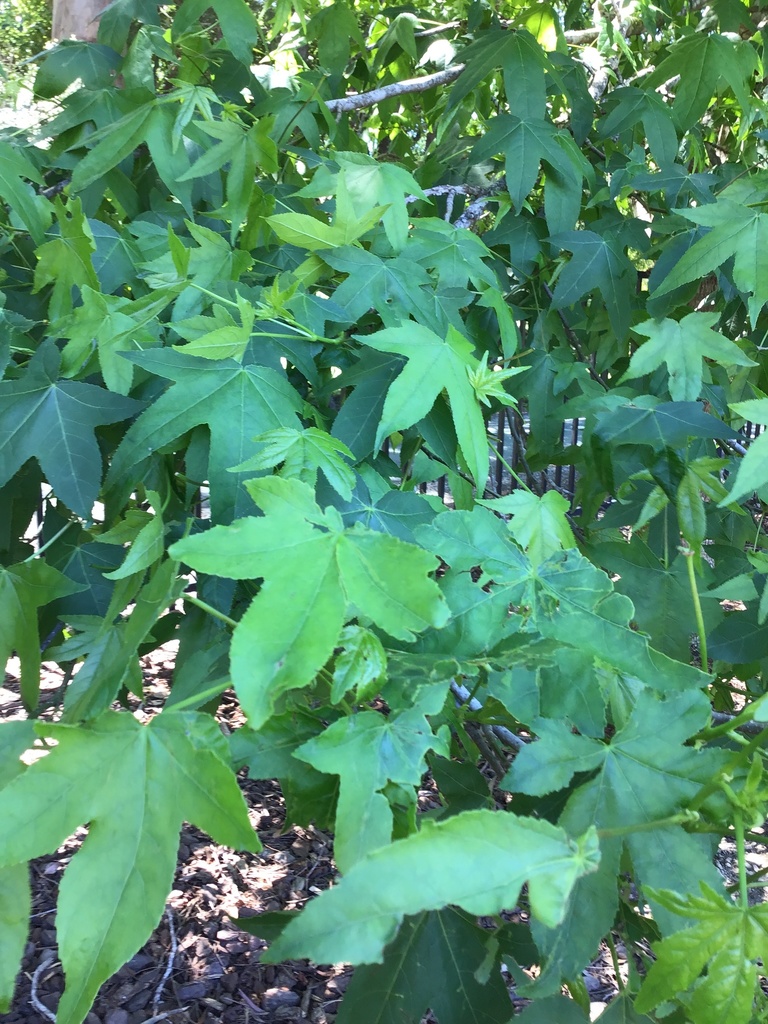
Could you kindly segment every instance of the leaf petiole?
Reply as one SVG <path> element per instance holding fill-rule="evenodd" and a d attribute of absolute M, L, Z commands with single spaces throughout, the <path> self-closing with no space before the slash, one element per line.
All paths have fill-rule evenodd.
<path fill-rule="evenodd" d="M 740 905 L 743 910 L 748 909 L 748 888 L 745 855 L 745 833 L 742 814 L 737 808 L 734 812 L 734 827 L 736 838 L 739 881 Z"/>
<path fill-rule="evenodd" d="M 234 629 L 238 624 L 238 622 L 192 594 L 185 593 L 181 595 L 184 601 L 197 607 L 228 625 Z"/>
<path fill-rule="evenodd" d="M 613 838 L 646 831 L 650 831 L 674 825 L 691 824 L 697 823 L 700 817 L 697 811 L 687 809 L 678 813 L 665 818 L 645 822 L 634 825 L 614 828 L 598 829 L 597 832 L 599 839 Z"/>
<path fill-rule="evenodd" d="M 698 632 L 700 660 L 702 671 L 707 672 L 709 663 L 708 658 L 706 634 L 701 605 L 696 582 L 693 560 L 694 554 L 692 550 L 685 548 L 682 552 L 686 561 L 689 582 Z"/>
<path fill-rule="evenodd" d="M 71 521 L 67 523 L 59 530 L 35 552 L 29 556 L 24 561 L 24 563 L 28 563 L 40 557 L 72 526 L 76 524 Z"/>

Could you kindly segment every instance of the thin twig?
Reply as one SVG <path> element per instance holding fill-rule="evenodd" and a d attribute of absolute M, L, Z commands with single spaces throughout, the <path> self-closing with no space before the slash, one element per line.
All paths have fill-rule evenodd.
<path fill-rule="evenodd" d="M 165 970 L 159 983 L 155 991 L 152 1003 L 152 1011 L 155 1015 L 159 1005 L 165 985 L 172 971 L 176 955 L 178 949 L 178 945 L 172 911 L 170 907 L 166 907 L 165 914 L 169 929 L 170 945 L 170 950 Z M 153 1016 L 152 1020 L 159 1019 Z"/>
<path fill-rule="evenodd" d="M 505 418 L 510 429 L 510 433 L 517 446 L 517 456 L 525 471 L 528 487 L 540 497 L 544 494 L 544 489 L 529 465 L 527 459 L 527 446 L 519 429 L 518 414 L 508 407 L 504 411 Z"/>
<path fill-rule="evenodd" d="M 56 1021 L 56 1015 L 41 1002 L 37 994 L 37 987 L 39 978 L 43 971 L 51 967 L 57 966 L 58 961 L 52 963 L 49 961 L 40 963 L 33 973 L 31 983 L 30 1002 L 37 1011 L 48 1020 L 54 1022 Z"/>
<path fill-rule="evenodd" d="M 181 1006 L 152 1016 L 143 1022 L 141 1024 L 157 1024 L 157 1022 L 170 1018 L 173 1015 L 177 1013 L 186 1011 L 190 1008 L 187 1006 Z"/>
<path fill-rule="evenodd" d="M 257 1006 L 240 987 L 238 990 L 240 996 L 241 996 L 246 1007 L 253 1013 L 260 1016 L 266 1016 L 267 1012 Z"/>

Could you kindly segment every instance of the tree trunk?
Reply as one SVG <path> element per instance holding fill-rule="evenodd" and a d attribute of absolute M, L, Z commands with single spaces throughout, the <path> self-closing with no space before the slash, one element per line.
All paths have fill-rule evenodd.
<path fill-rule="evenodd" d="M 95 41 L 98 33 L 99 18 L 103 10 L 108 6 L 109 0 L 54 0 L 53 7 L 52 39 L 56 41 L 71 38 L 88 41 Z"/>

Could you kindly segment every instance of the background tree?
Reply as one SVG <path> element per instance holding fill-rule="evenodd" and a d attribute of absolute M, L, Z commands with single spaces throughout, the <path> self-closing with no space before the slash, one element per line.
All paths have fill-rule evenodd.
<path fill-rule="evenodd" d="M 741 3 L 583 6 L 267 4 L 255 12 L 240 0 L 219 0 L 210 12 L 187 0 L 163 24 L 158 7 L 119 0 L 101 15 L 98 44 L 67 41 L 40 60 L 35 93 L 61 106 L 36 139 L 0 137 L 2 320 L 0 404 L 0 647 L 18 651 L 27 721 L 1 724 L 0 990 L 8 1003 L 30 913 L 25 863 L 89 822 L 89 834 L 63 879 L 57 921 L 67 985 L 58 1020 L 80 1024 L 100 984 L 140 946 L 162 913 L 184 817 L 230 845 L 257 849 L 232 772 L 281 780 L 289 819 L 332 829 L 341 881 L 298 914 L 248 924 L 273 941 L 268 956 L 359 963 L 340 1020 L 418 1020 L 429 1006 L 441 1022 L 510 1018 L 502 962 L 532 1005 L 526 1020 L 558 1019 L 567 984 L 570 1017 L 588 1020 L 580 974 L 600 944 L 618 937 L 640 958 L 604 1020 L 744 1021 L 764 1019 L 765 907 L 749 907 L 744 840 L 765 816 L 766 567 L 763 520 L 768 472 L 765 437 L 744 424 L 768 424 L 764 355 L 768 290 L 762 16 Z M 165 710 L 144 728 L 118 704 L 141 692 L 140 654 L 171 637 L 180 644 Z M 738 843 L 739 902 L 726 895 L 711 857 L 725 831 Z M 40 641 L 67 672 L 61 707 L 40 706 Z M 220 694 L 233 686 L 248 722 L 227 744 L 212 719 Z M 443 802 L 436 812 L 418 814 L 417 787 L 428 768 Z M 579 473 L 575 495 L 549 489 L 550 467 L 573 464 Z M 507 473 L 488 474 L 505 419 Z M 34 738 L 56 744 L 27 768 Z M 447 476 L 449 507 L 434 492 Z"/>

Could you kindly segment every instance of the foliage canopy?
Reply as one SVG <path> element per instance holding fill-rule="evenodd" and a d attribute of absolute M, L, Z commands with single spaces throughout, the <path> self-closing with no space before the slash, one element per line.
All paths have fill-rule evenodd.
<path fill-rule="evenodd" d="M 765 908 L 749 906 L 744 841 L 766 816 L 764 703 L 768 682 L 768 552 L 763 527 L 768 491 L 768 426 L 768 192 L 763 13 L 738 1 L 580 4 L 466 2 L 395 7 L 343 3 L 184 2 L 174 9 L 115 0 L 102 16 L 98 44 L 64 42 L 38 60 L 34 92 L 58 110 L 36 135 L 0 133 L 0 650 L 18 655 L 25 719 L 0 722 L 0 1009 L 9 1007 L 30 913 L 26 859 L 51 851 L 83 823 L 89 832 L 63 879 L 56 925 L 67 983 L 59 1024 L 81 1024 L 100 984 L 143 944 L 164 910 L 181 819 L 193 820 L 220 842 L 258 850 L 234 772 L 280 780 L 290 821 L 332 829 L 340 881 L 295 917 L 242 922 L 273 939 L 269 956 L 359 963 L 338 1021 L 418 1021 L 429 1007 L 442 1024 L 511 1019 L 500 964 L 512 975 L 527 1020 L 590 1019 L 580 972 L 614 935 L 639 955 L 603 1021 L 764 1021 Z M 169 640 L 179 641 L 173 683 L 163 712 L 141 724 L 127 710 L 141 690 L 140 655 Z M 719 837 L 731 831 L 738 845 L 740 890 L 732 901 L 712 863 Z M 248 722 L 226 741 L 211 716 L 232 686 Z M 66 671 L 56 700 L 40 700 L 41 651 Z M 418 788 L 429 770 L 441 805 L 419 814 Z M 554 466 L 575 466 L 575 494 L 553 490 Z M 448 479 L 448 508 L 434 484 Z"/>

